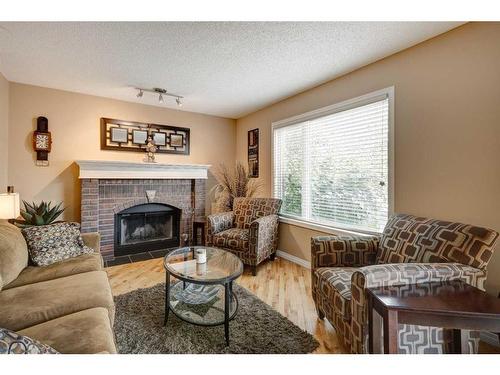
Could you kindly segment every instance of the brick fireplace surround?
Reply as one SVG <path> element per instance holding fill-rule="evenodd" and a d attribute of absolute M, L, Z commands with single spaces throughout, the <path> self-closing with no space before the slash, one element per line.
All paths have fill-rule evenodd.
<path fill-rule="evenodd" d="M 160 164 L 150 165 L 139 163 L 100 162 L 88 161 L 79 161 L 81 185 L 81 227 L 83 233 L 92 232 L 99 232 L 101 236 L 101 253 L 105 260 L 112 260 L 114 256 L 114 239 L 115 231 L 114 226 L 115 214 L 125 209 L 139 204 L 150 203 L 161 203 L 170 205 L 181 209 L 180 228 L 180 234 L 187 234 L 191 244 L 193 239 L 192 227 L 193 219 L 205 217 L 206 181 L 206 172 L 209 166 L 184 166 L 189 168 L 200 167 L 194 173 L 182 172 L 179 166 Z M 148 201 L 146 191 L 155 191 L 155 198 Z M 128 172 L 124 171 L 127 166 L 135 166 Z M 116 178 L 125 176 L 129 178 Z"/>

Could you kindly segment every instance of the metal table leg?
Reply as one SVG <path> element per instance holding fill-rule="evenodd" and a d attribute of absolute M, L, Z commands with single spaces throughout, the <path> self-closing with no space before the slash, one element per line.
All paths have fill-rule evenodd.
<path fill-rule="evenodd" d="M 225 286 L 225 307 L 224 312 L 225 316 L 224 325 L 225 332 L 226 346 L 229 346 L 229 320 L 230 308 L 231 290 L 229 289 L 232 289 L 231 286 L 232 283 L 225 283 L 224 288 Z"/>
<path fill-rule="evenodd" d="M 170 306 L 169 302 L 170 296 L 170 274 L 167 270 L 166 272 L 166 276 L 165 291 L 165 311 L 164 322 L 164 326 L 166 326 L 168 319 L 169 312 Z"/>

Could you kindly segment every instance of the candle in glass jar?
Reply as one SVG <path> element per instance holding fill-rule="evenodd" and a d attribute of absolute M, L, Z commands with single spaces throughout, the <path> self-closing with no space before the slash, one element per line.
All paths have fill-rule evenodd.
<path fill-rule="evenodd" d="M 206 254 L 206 249 L 202 248 L 200 248 L 195 250 L 195 254 L 196 262 L 200 264 L 201 263 L 206 263 L 207 259 Z"/>

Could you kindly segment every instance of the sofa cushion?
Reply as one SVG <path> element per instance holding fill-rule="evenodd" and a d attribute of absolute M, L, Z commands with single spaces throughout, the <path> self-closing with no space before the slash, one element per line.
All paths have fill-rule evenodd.
<path fill-rule="evenodd" d="M 67 222 L 62 222 L 53 224 L 40 226 L 33 226 L 22 229 L 22 233 L 26 239 L 31 259 L 35 265 L 42 266 L 46 266 L 62 260 L 93 252 L 93 250 L 85 245 L 80 233 L 80 224 Z"/>
<path fill-rule="evenodd" d="M 476 226 L 402 214 L 393 216 L 387 223 L 380 241 L 377 257 L 377 264 L 392 263 L 431 263 L 446 262 L 459 263 L 475 267 L 480 269 L 484 269 L 492 256 L 493 248 L 498 237 L 498 233 L 493 230 Z"/>
<path fill-rule="evenodd" d="M 93 249 L 95 253 L 100 253 L 100 243 L 101 237 L 99 233 L 97 232 L 93 232 L 89 233 L 81 233 L 81 237 L 83 241 L 84 245 L 88 246 L 88 247 Z"/>
<path fill-rule="evenodd" d="M 218 247 L 239 250 L 247 250 L 249 247 L 249 229 L 244 229 L 232 228 L 213 235 L 213 241 L 214 245 Z"/>
<path fill-rule="evenodd" d="M 100 307 L 107 308 L 111 322 L 114 318 L 114 304 L 106 272 L 102 271 L 94 271 L 18 287 L 2 291 L 0 295 L 0 326 L 16 331 L 89 308 Z"/>
<path fill-rule="evenodd" d="M 20 331 L 21 334 L 29 336 L 49 345 L 62 353 L 71 354 L 90 354 L 106 352 L 107 353 L 116 353 L 114 338 L 107 309 L 102 307 L 98 307 L 81 311 L 42 323 L 25 329 Z"/>
<path fill-rule="evenodd" d="M 240 229 L 249 229 L 252 222 L 261 217 L 276 214 L 279 212 L 281 205 L 281 200 L 272 198 L 234 198 L 234 204 L 235 226 Z"/>
<path fill-rule="evenodd" d="M 351 316 L 351 276 L 358 268 L 353 267 L 337 268 L 324 267 L 316 269 L 315 272 L 318 279 L 318 288 L 324 298 L 328 300 L 333 307 L 336 313 L 343 317 L 346 320 L 350 320 Z"/>
<path fill-rule="evenodd" d="M 5 286 L 4 285 L 4 290 L 25 285 L 46 281 L 77 274 L 85 272 L 98 271 L 102 270 L 103 266 L 103 261 L 101 255 L 97 253 L 93 253 L 91 254 L 86 254 L 73 258 L 68 259 L 46 266 L 29 266 L 23 270 L 13 282 Z"/>
<path fill-rule="evenodd" d="M 58 352 L 48 345 L 31 338 L 24 335 L 4 328 L 0 328 L 0 354 L 56 354 Z"/>
<path fill-rule="evenodd" d="M 5 220 L 0 220 L 0 291 L 3 286 L 8 284 L 18 277 L 21 272 L 28 264 L 28 252 L 26 242 L 23 237 L 20 230 L 15 226 L 9 223 Z"/>

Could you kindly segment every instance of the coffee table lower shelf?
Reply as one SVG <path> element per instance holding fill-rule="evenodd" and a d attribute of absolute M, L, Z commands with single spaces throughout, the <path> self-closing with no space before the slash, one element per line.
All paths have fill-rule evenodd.
<path fill-rule="evenodd" d="M 218 284 L 208 284 L 194 280 L 187 281 L 179 280 L 172 284 L 170 274 L 167 270 L 166 275 L 165 297 L 165 311 L 164 326 L 167 325 L 170 310 L 178 318 L 188 323 L 200 326 L 215 326 L 224 325 L 225 340 L 227 347 L 230 344 L 229 323 L 237 314 L 239 303 L 237 297 L 233 292 L 233 280 Z"/>

